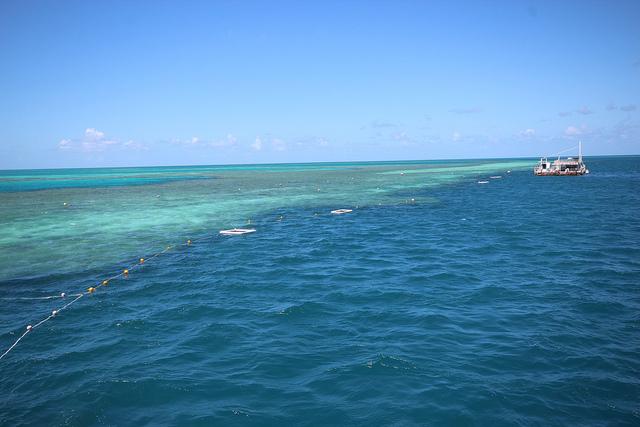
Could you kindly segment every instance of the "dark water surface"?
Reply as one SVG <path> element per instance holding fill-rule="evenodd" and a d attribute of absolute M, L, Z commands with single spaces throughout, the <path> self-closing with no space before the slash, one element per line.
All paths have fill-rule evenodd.
<path fill-rule="evenodd" d="M 82 186 L 33 191 L 31 184 L 1 192 L 0 348 L 3 352 L 24 330 L 61 304 L 60 300 L 16 300 L 82 290 L 139 257 L 183 237 L 203 239 L 190 246 L 175 248 L 79 302 L 26 336 L 0 363 L 0 425 L 640 425 L 640 157 L 615 157 L 587 159 L 592 174 L 582 177 L 535 177 L 520 163 L 349 165 L 315 169 L 211 171 L 211 177 L 89 190 Z M 250 217 L 257 233 L 228 239 L 217 236 L 218 228 L 235 220 L 241 225 Z M 337 217 L 327 212 L 338 207 L 354 208 L 354 213 Z"/>

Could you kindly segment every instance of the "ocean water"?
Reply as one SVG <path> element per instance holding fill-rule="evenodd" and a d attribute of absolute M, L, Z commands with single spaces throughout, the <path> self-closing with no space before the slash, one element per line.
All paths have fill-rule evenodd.
<path fill-rule="evenodd" d="M 148 261 L 88 295 L 29 333 L 0 362 L 0 425 L 581 425 L 640 425 L 640 157 L 596 157 L 585 159 L 592 173 L 582 177 L 534 177 L 530 170 L 536 160 L 492 160 L 15 171 L 0 171 L 0 352 L 9 348 L 29 324 L 35 324 L 71 299 L 31 299 L 82 292 L 145 257 Z M 220 237 L 219 229 L 250 224 L 257 232 L 246 236 Z M 335 208 L 354 209 L 349 215 L 330 215 Z"/>

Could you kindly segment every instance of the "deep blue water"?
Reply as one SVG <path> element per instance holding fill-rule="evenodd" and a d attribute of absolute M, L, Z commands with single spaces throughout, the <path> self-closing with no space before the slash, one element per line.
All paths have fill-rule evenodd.
<path fill-rule="evenodd" d="M 480 173 L 436 186 L 396 191 L 397 200 L 415 199 L 415 203 L 369 204 L 341 217 L 327 214 L 336 205 L 280 206 L 253 218 L 256 234 L 223 239 L 214 232 L 198 234 L 199 242 L 170 251 L 105 289 L 82 298 L 76 305 L 29 335 L 0 364 L 0 425 L 10 425 L 640 425 L 640 157 L 612 157 L 587 160 L 592 173 L 583 177 L 533 177 L 530 169 L 516 170 L 483 186 L 475 182 L 488 175 Z M 26 325 L 60 303 L 10 299 L 55 293 L 62 289 L 82 289 L 105 276 L 106 265 L 0 281 L 2 349 L 8 347 Z M 3 257 L 20 256 L 3 251 Z"/>

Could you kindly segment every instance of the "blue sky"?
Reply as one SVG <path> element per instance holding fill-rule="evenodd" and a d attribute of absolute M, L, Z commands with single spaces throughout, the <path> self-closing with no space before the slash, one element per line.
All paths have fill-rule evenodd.
<path fill-rule="evenodd" d="M 639 154 L 640 146 L 640 1 L 478 1 L 468 2 L 386 1 L 251 2 L 69 1 L 4 1 L 0 2 L 0 168 L 70 167 L 498 157 L 551 155 L 582 140 L 587 154 Z"/>

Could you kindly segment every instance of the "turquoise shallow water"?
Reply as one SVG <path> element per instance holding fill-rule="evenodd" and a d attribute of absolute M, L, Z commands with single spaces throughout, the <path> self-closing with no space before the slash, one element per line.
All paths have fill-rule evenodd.
<path fill-rule="evenodd" d="M 200 238 L 191 247 L 176 247 L 71 307 L 24 338 L 0 363 L 0 425 L 255 425 L 284 424 L 321 425 L 637 425 L 640 421 L 640 209 L 640 158 L 636 157 L 587 158 L 592 174 L 584 177 L 533 177 L 531 160 L 409 162 L 0 172 L 0 346 L 4 351 L 22 332 L 61 304 L 60 300 L 18 300 L 80 290 L 169 245 Z M 247 236 L 220 238 L 217 230 L 250 222 L 259 231 Z M 328 214 L 334 208 L 352 208 L 355 212 L 341 217 Z"/>

